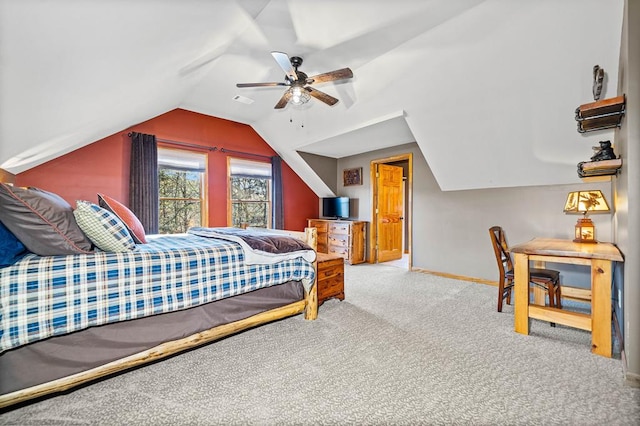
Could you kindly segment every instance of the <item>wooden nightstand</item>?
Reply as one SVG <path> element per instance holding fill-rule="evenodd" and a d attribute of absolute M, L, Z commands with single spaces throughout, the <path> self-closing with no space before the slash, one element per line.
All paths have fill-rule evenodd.
<path fill-rule="evenodd" d="M 322 253 L 317 253 L 318 285 L 318 307 L 326 300 L 334 297 L 344 301 L 344 258 L 340 256 Z"/>

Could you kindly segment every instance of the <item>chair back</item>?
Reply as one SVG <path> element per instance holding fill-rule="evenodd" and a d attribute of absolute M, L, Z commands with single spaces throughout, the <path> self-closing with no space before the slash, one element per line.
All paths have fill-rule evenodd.
<path fill-rule="evenodd" d="M 500 279 L 503 281 L 506 273 L 513 270 L 513 264 L 506 240 L 505 233 L 500 226 L 494 226 L 489 229 L 489 232 L 496 259 L 500 273 Z"/>

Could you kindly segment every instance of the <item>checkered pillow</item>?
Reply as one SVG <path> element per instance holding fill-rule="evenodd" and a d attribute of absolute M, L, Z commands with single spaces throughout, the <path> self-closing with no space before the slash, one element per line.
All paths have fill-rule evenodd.
<path fill-rule="evenodd" d="M 77 201 L 76 208 L 73 213 L 77 223 L 81 229 L 93 243 L 97 247 L 104 251 L 111 252 L 123 252 L 135 249 L 135 243 L 128 230 L 118 217 L 109 211 L 95 204 L 85 201 Z"/>

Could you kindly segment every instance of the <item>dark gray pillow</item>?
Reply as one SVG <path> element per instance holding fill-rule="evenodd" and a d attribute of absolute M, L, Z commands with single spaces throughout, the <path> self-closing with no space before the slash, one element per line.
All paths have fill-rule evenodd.
<path fill-rule="evenodd" d="M 39 255 L 61 255 L 83 253 L 91 253 L 92 243 L 85 235 L 75 221 L 72 207 L 62 198 L 56 194 L 36 188 L 22 188 L 0 183 L 0 220 L 25 246 L 28 250 Z"/>

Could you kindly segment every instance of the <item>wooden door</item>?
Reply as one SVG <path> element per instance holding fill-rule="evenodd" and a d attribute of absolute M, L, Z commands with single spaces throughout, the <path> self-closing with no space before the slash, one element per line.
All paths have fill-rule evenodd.
<path fill-rule="evenodd" d="M 377 258 L 378 262 L 382 262 L 401 259 L 403 252 L 402 238 L 403 230 L 402 220 L 403 204 L 403 168 L 380 163 L 377 167 L 376 180 L 377 178 L 377 219 L 376 223 L 377 231 Z"/>

